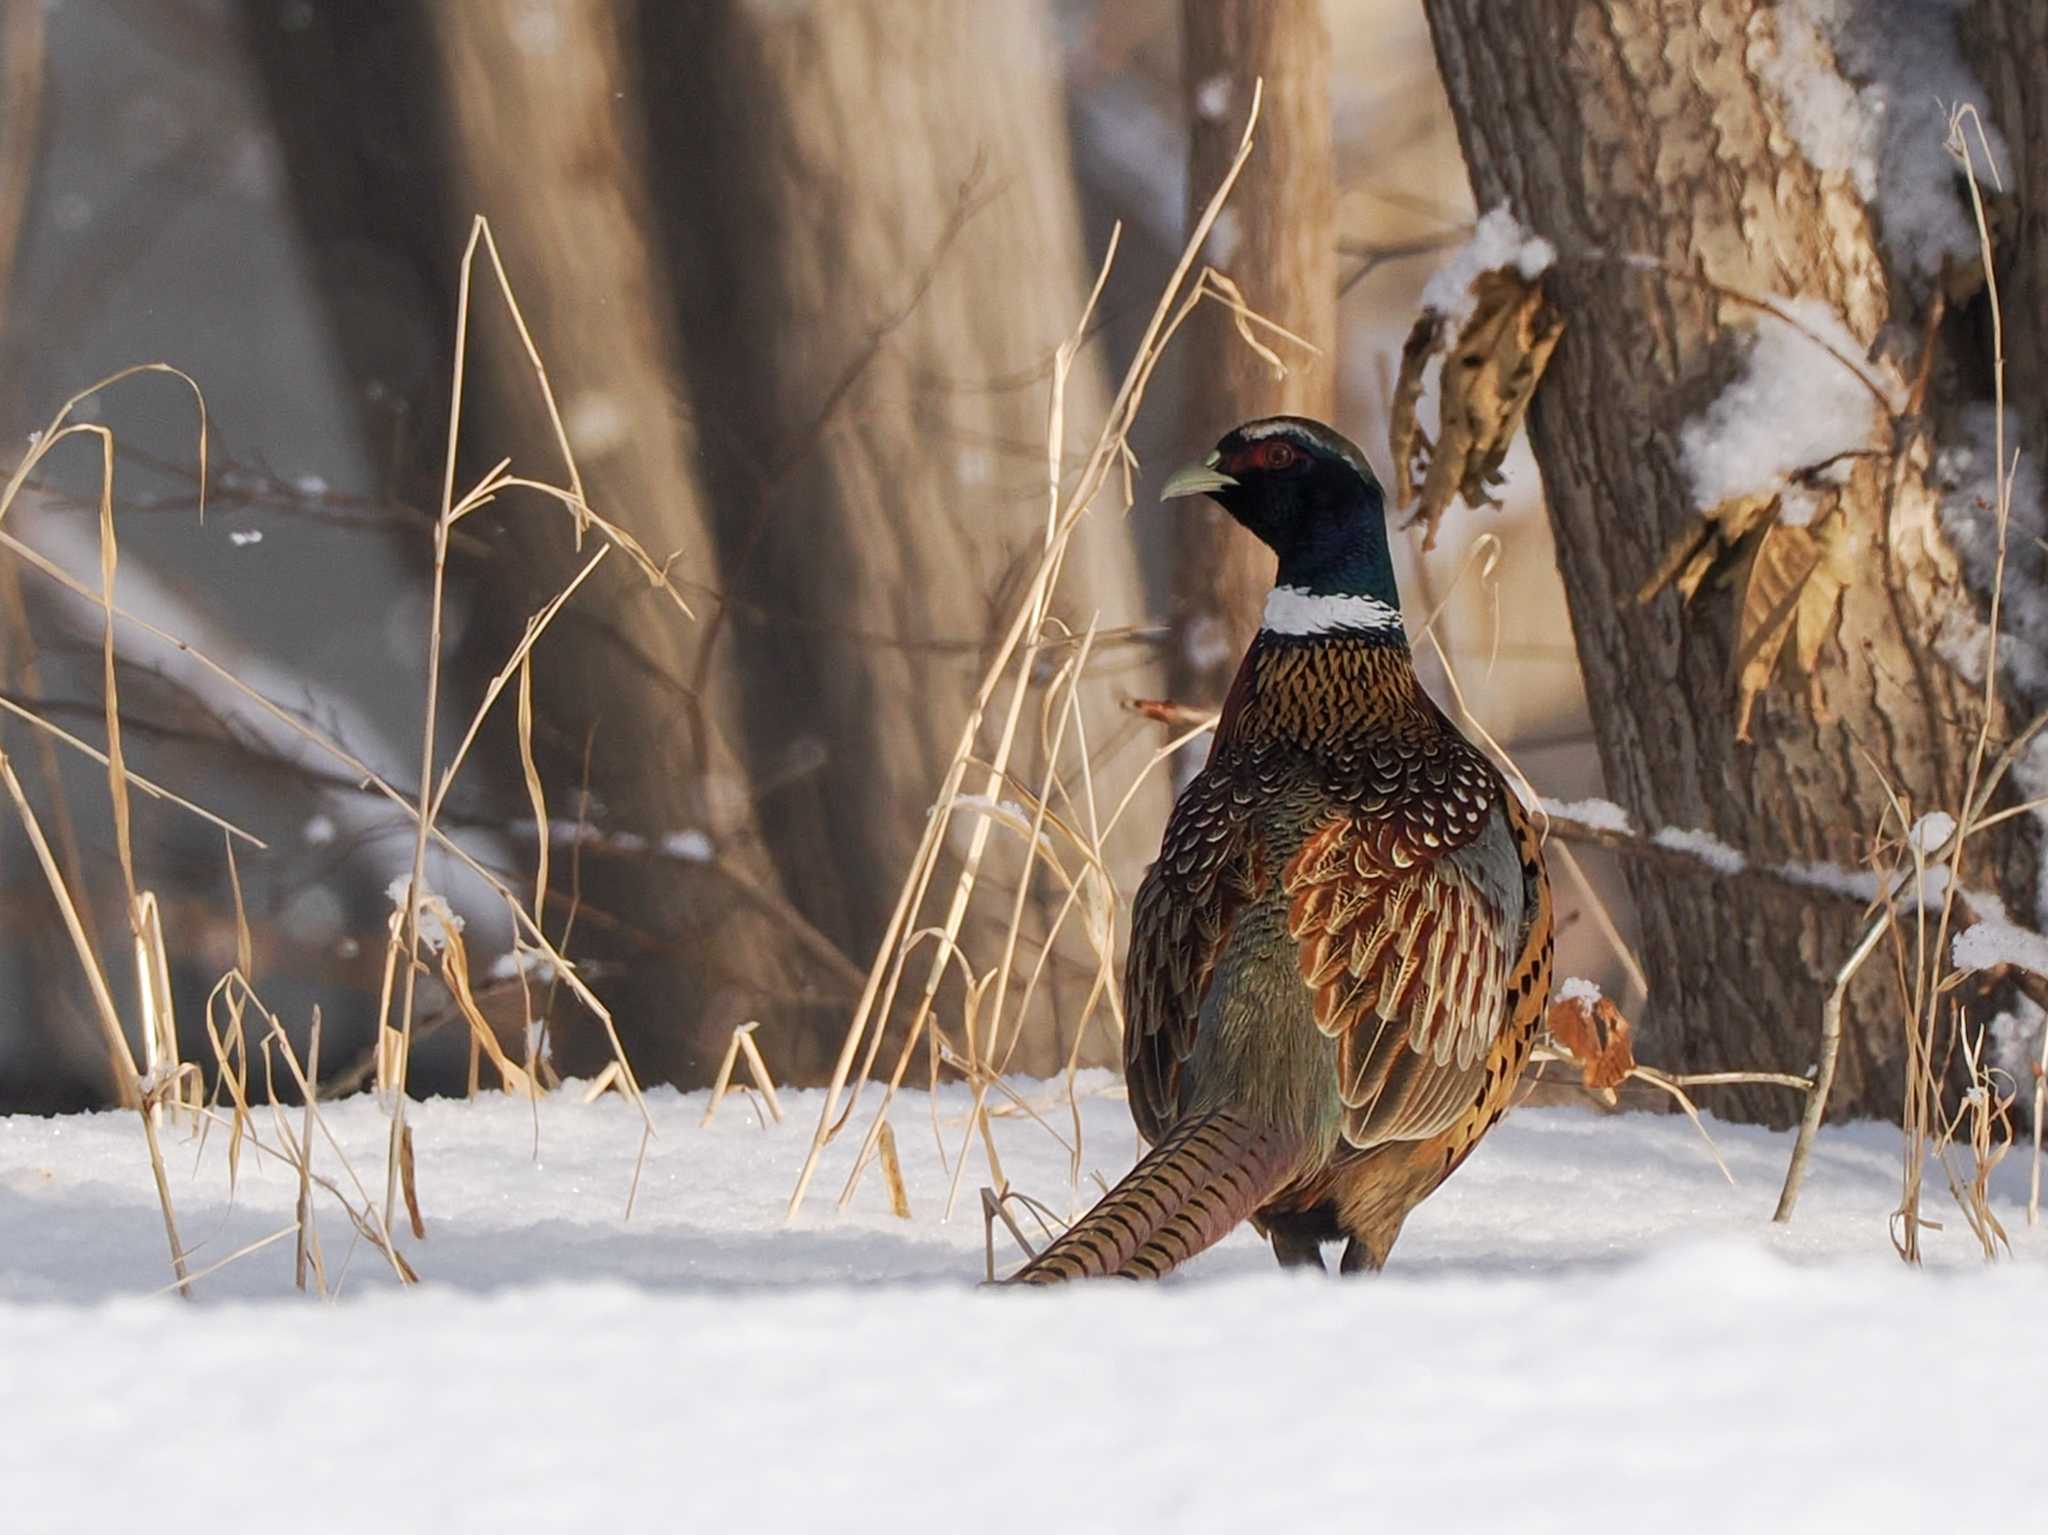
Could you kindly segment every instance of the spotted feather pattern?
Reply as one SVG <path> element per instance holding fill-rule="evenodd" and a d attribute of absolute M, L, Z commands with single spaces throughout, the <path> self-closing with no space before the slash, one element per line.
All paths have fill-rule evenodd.
<path fill-rule="evenodd" d="M 1533 957 L 1531 930 L 1541 913 L 1544 990 L 1548 989 L 1548 892 L 1523 814 L 1489 762 L 1447 722 L 1417 683 L 1406 647 L 1377 636 L 1262 637 L 1247 656 L 1207 763 L 1176 804 L 1162 849 L 1134 904 L 1132 948 L 1126 976 L 1126 1067 L 1139 1130 L 1155 1143 L 1189 1108 L 1184 1070 L 1193 1053 L 1201 1005 L 1237 914 L 1279 884 L 1317 1027 L 1338 1041 L 1339 1092 L 1347 1111 L 1342 1135 L 1353 1148 L 1433 1137 L 1454 1128 L 1500 1081 L 1496 1043 L 1514 1021 L 1511 996 Z"/>

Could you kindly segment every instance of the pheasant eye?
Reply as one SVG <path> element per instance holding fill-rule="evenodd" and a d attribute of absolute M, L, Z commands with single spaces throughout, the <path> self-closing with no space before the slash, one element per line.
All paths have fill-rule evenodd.
<path fill-rule="evenodd" d="M 1299 457 L 1298 451 L 1289 443 L 1279 440 L 1270 440 L 1262 446 L 1259 455 L 1260 467 L 1270 470 L 1283 470 L 1291 467 Z"/>

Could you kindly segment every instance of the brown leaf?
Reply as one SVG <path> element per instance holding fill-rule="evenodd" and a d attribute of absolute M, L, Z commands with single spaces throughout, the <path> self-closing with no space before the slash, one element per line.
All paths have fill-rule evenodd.
<path fill-rule="evenodd" d="M 1855 550 L 1847 519 L 1841 515 L 1819 517 L 1812 526 L 1818 545 L 1818 562 L 1801 595 L 1795 619 L 1795 661 L 1800 670 L 1810 676 L 1817 672 L 1822 646 L 1838 627 L 1842 596 L 1855 577 Z"/>
<path fill-rule="evenodd" d="M 1585 1087 L 1596 1091 L 1609 1092 L 1626 1080 L 1636 1065 L 1632 1050 L 1632 1026 L 1608 998 L 1577 995 L 1552 1000 L 1545 1022 L 1553 1044 L 1578 1065 Z"/>
<path fill-rule="evenodd" d="M 1738 740 L 1750 741 L 1749 722 L 1754 699 L 1769 684 L 1789 639 L 1795 639 L 1791 656 L 1798 673 L 1812 678 L 1823 646 L 1838 625 L 1841 597 L 1853 578 L 1853 546 L 1845 518 L 1838 511 L 1838 496 L 1830 491 L 1814 521 L 1803 528 L 1769 524 L 1756 541 L 1738 582 L 1737 647 L 1734 663 L 1739 697 Z"/>
<path fill-rule="evenodd" d="M 1443 347 L 1444 316 L 1432 309 L 1423 309 L 1404 344 L 1389 422 L 1390 453 L 1395 479 L 1395 506 L 1404 508 L 1414 500 L 1419 480 L 1427 471 L 1431 445 L 1419 422 L 1419 403 L 1429 362 Z"/>
<path fill-rule="evenodd" d="M 1541 281 L 1523 278 L 1513 267 L 1482 272 L 1471 284 L 1476 307 L 1441 364 L 1439 379 L 1439 433 L 1433 449 L 1420 428 L 1417 412 L 1427 364 L 1444 344 L 1445 317 L 1426 309 L 1405 343 L 1390 424 L 1390 451 L 1395 466 L 1396 504 L 1415 507 L 1408 523 L 1426 526 L 1424 549 L 1432 547 L 1439 524 L 1455 495 L 1474 508 L 1498 504 L 1490 492 L 1500 481 L 1500 468 L 1563 329 L 1563 317 L 1544 298 Z M 1415 477 L 1426 459 L 1426 471 L 1418 493 Z"/>
<path fill-rule="evenodd" d="M 1750 741 L 1749 722 L 1754 699 L 1767 686 L 1791 629 L 1804 586 L 1819 562 L 1812 538 L 1804 528 L 1771 527 L 1755 542 L 1738 582 L 1736 646 L 1733 664 L 1739 694 L 1737 740 Z"/>
<path fill-rule="evenodd" d="M 1748 741 L 1754 700 L 1771 682 L 1789 642 L 1796 672 L 1813 680 L 1825 644 L 1838 628 L 1842 595 L 1854 578 L 1854 545 L 1837 487 L 1806 485 L 1819 504 L 1805 527 L 1783 524 L 1784 492 L 1773 489 L 1724 500 L 1681 531 L 1635 598 L 1645 604 L 1668 586 L 1690 603 L 1710 574 L 1734 561 L 1733 582 L 1736 593 L 1736 648 L 1732 668 L 1738 696 L 1738 740 Z M 1808 698 L 1818 699 L 1817 687 L 1809 687 Z"/>
<path fill-rule="evenodd" d="M 410 1225 L 415 1239 L 424 1239 L 426 1234 L 417 1192 L 416 1171 L 411 1124 L 401 1125 L 399 1152 L 400 1186 Z"/>
<path fill-rule="evenodd" d="M 1676 588 L 1684 601 L 1690 602 L 1710 570 L 1737 549 L 1743 539 L 1775 518 L 1780 499 L 1778 492 L 1770 491 L 1727 499 L 1702 515 L 1698 521 L 1687 524 L 1667 549 L 1656 571 L 1636 592 L 1638 604 L 1646 604 L 1667 586 Z"/>

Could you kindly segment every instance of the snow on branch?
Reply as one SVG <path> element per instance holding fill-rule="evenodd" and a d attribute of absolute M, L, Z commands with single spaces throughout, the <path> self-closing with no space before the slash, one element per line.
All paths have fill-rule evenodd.
<path fill-rule="evenodd" d="M 1761 312 L 1740 373 L 1703 412 L 1680 431 L 1680 448 L 1697 507 L 1712 518 L 1725 502 L 1762 493 L 1779 497 L 1776 518 L 1781 525 L 1804 527 L 1812 523 L 1821 503 L 1808 479 L 1835 477 L 1850 456 L 1872 450 L 1883 425 L 1877 402 L 1890 391 L 1866 370 L 1852 370 L 1845 359 L 1861 358 L 1866 351 L 1827 304 L 1802 297 L 1782 301 L 1792 320 Z"/>
<path fill-rule="evenodd" d="M 1500 468 L 1563 329 L 1563 317 L 1545 298 L 1541 279 L 1557 257 L 1552 243 L 1525 230 L 1505 207 L 1496 207 L 1479 220 L 1471 239 L 1442 263 L 1425 288 L 1422 310 L 1405 344 L 1388 428 L 1396 508 L 1413 508 L 1409 522 L 1425 526 L 1425 549 L 1431 548 L 1442 518 L 1455 497 L 1475 508 L 1499 504 L 1491 492 L 1501 481 Z M 1423 428 L 1423 406 L 1434 384 L 1438 433 L 1433 443 Z"/>

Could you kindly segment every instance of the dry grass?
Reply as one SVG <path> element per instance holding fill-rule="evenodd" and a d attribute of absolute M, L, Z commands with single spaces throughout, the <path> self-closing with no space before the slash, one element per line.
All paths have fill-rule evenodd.
<path fill-rule="evenodd" d="M 948 1066 L 968 1082 L 974 1098 L 953 1153 L 946 1214 L 956 1207 L 971 1145 L 978 1137 L 999 1202 L 1008 1192 L 991 1123 L 991 1094 L 1007 1100 L 1062 1140 L 1078 1182 L 1083 1154 L 1074 1080 L 1083 1041 L 1098 1024 L 1120 1039 L 1123 1026 L 1116 978 L 1117 922 L 1122 902 L 1103 847 L 1144 780 L 1207 728 L 1200 720 L 1154 752 L 1119 801 L 1107 807 L 1093 771 L 1080 701 L 1097 632 L 1094 622 L 1077 634 L 1052 615 L 1072 531 L 1116 483 L 1125 513 L 1132 503 L 1134 462 L 1127 437 L 1164 349 L 1198 303 L 1221 302 L 1231 309 L 1246 342 L 1279 367 L 1258 332 L 1306 345 L 1249 310 L 1233 286 L 1211 269 L 1197 270 L 1198 254 L 1250 154 L 1261 99 L 1256 90 L 1238 153 L 1191 233 L 1076 480 L 1064 488 L 1066 385 L 1117 251 L 1114 236 L 1079 322 L 1055 356 L 1048 412 L 1046 517 L 1039 557 L 976 692 L 840 1050 L 817 1126 L 788 1204 L 792 1218 L 804 1204 L 825 1146 L 846 1128 L 876 1070 L 884 1034 L 914 959 L 928 947 L 930 958 L 913 996 L 909 1024 L 837 1202 L 844 1209 L 891 1136 L 889 1116 L 919 1044 L 926 1046 L 929 1080 Z M 1061 1136 L 1004 1081 L 1057 938 L 1076 919 L 1095 962 L 1088 992 L 1077 1016 L 1066 1073 L 1071 1137 Z M 981 876 L 990 839 L 998 827 L 1018 838 L 1027 865 L 998 921 L 999 953 L 970 955 L 960 938 L 971 908 L 1000 898 Z M 1036 960 L 1026 972 L 1018 959 L 1027 902 L 1035 879 L 1045 880 L 1059 901 Z M 939 874 L 950 828 L 964 816 L 969 831 L 962 865 L 940 910 Z M 949 973 L 961 980 L 959 1018 L 950 1032 L 935 1015 L 938 995 Z M 1041 771 L 1029 781 L 1015 768 L 1033 716 Z"/>
<path fill-rule="evenodd" d="M 473 1065 L 486 1058 L 503 1088 L 536 1096 L 547 1072 L 534 1029 L 524 1062 L 509 1057 L 474 999 L 470 958 L 457 921 L 425 882 L 429 852 L 458 864 L 502 899 L 514 932 L 523 990 L 528 966 L 552 977 L 602 1026 L 613 1054 L 603 1079 L 639 1106 L 644 1127 L 633 1187 L 653 1128 L 609 1012 L 542 924 L 549 881 L 547 796 L 532 749 L 531 667 L 534 650 L 601 562 L 622 554 L 686 616 L 689 610 L 663 563 L 590 506 L 543 367 L 485 220 L 477 219 L 464 255 L 446 466 L 435 534 L 419 779 L 414 793 L 401 792 L 335 739 L 250 685 L 190 642 L 128 613 L 116 599 L 115 436 L 108 426 L 76 419 L 81 401 L 142 374 L 166 375 L 184 382 L 198 406 L 196 461 L 203 510 L 208 434 L 203 395 L 195 381 L 166 363 L 143 364 L 102 379 L 64 403 L 0 492 L 0 546 L 24 569 L 94 607 L 101 617 L 104 750 L 13 701 L 4 706 L 51 744 L 87 756 L 104 767 L 134 959 L 134 995 L 124 1012 L 106 952 L 95 938 L 74 834 L 60 825 L 60 855 L 6 753 L 0 750 L 0 777 L 56 904 L 89 992 L 119 1101 L 137 1111 L 158 1191 L 176 1288 L 187 1294 L 192 1281 L 164 1167 L 163 1138 L 168 1127 L 226 1131 L 230 1193 L 245 1146 L 295 1168 L 302 1191 L 295 1223 L 207 1269 L 294 1235 L 299 1283 L 330 1289 L 315 1224 L 315 1190 L 339 1205 L 354 1230 L 407 1282 L 416 1274 L 393 1238 L 393 1212 L 402 1199 L 416 1237 L 422 1232 L 405 1092 L 421 976 L 434 972 L 469 1027 Z M 142 634 L 180 653 L 238 700 L 400 811 L 412 829 L 411 875 L 387 925 L 376 1059 L 391 1124 L 381 1200 L 342 1156 L 317 1111 L 318 1014 L 302 1063 L 282 1023 L 258 995 L 234 844 L 261 851 L 265 844 L 228 818 L 129 770 L 124 761 L 117 661 L 123 632 Z M 436 748 L 441 708 L 446 559 L 450 535 L 467 516 L 517 491 L 537 496 L 574 521 L 577 548 L 595 542 L 554 598 L 529 619 L 524 634 L 485 689 L 455 750 L 443 762 Z M 213 824 L 226 838 L 225 860 L 236 903 L 237 961 L 213 988 L 205 1010 L 215 1075 L 210 1095 L 197 1065 L 181 1060 L 162 907 L 135 867 L 131 789 Z M 487 259 L 490 285 L 510 313 L 555 432 L 563 483 L 517 475 L 504 460 L 466 491 L 457 487 L 472 298 L 479 252 Z M 451 839 L 437 821 L 486 721 L 513 689 L 520 772 L 536 819 L 536 878 L 528 901 Z M 3 526 L 24 484 L 57 446 L 78 437 L 98 445 L 99 587 L 88 586 Z M 341 1182 L 313 1172 L 315 1143 L 325 1139 L 344 1176 Z M 284 1115 L 278 1092 L 288 1085 L 306 1104 L 296 1129 Z M 268 1136 L 258 1129 L 260 1105 L 270 1118 Z"/>
<path fill-rule="evenodd" d="M 2005 442 L 2006 387 L 2003 314 L 1978 168 L 1978 156 L 1997 173 L 1976 108 L 1962 104 L 1951 114 L 1948 146 L 1970 190 L 1992 322 L 1995 427 L 1997 556 L 1989 598 L 1981 723 L 1970 743 L 1965 783 L 1939 840 L 1924 809 L 1917 815 L 1873 761 L 1888 802 L 1871 860 L 1881 876 L 1878 909 L 1838 973 L 1823 1016 L 1819 1070 L 1798 1135 L 1775 1219 L 1789 1220 L 1825 1109 L 1841 1045 L 1843 999 L 1856 974 L 1880 947 L 1888 947 L 1893 961 L 1905 1048 L 1904 1143 L 1900 1202 L 1892 1217 L 1892 1243 L 1904 1262 L 1921 1261 L 1921 1232 L 1936 1226 L 1923 1209 L 1928 1159 L 1938 1162 L 1954 1200 L 1988 1261 L 2009 1245 L 1989 1201 L 1989 1177 L 2011 1146 L 2013 1087 L 1984 1059 L 1982 1026 L 1974 1028 L 1953 993 L 1964 976 L 1953 961 L 1952 940 L 1968 910 L 1965 874 L 1973 837 L 2007 820 L 2040 808 L 2039 801 L 1992 811 L 1990 804 L 2021 752 L 2048 721 L 2039 716 L 1993 756 L 1989 746 L 1998 711 L 1998 643 L 2006 577 L 2011 499 L 2017 459 Z M 2042 1088 L 2036 1083 L 2032 1221 L 2037 1219 L 2042 1147 Z M 1962 1086 L 1952 1087 L 1960 1061 Z"/>

